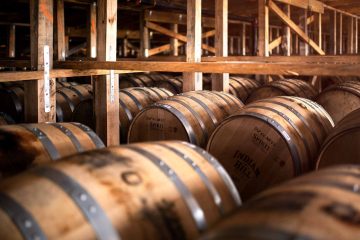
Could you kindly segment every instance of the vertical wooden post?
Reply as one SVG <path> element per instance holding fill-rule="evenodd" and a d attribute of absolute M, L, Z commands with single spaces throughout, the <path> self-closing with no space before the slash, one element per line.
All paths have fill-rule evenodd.
<path fill-rule="evenodd" d="M 247 33 L 246 28 L 246 24 L 244 23 L 241 25 L 243 26 L 242 31 L 242 55 L 245 56 L 246 54 L 246 35 Z"/>
<path fill-rule="evenodd" d="M 343 14 L 341 13 L 339 13 L 339 53 L 340 55 L 343 54 Z"/>
<path fill-rule="evenodd" d="M 52 68 L 53 50 L 53 25 L 54 21 L 53 16 L 54 3 L 53 0 L 30 0 L 30 14 L 31 48 L 31 67 L 35 70 L 44 70 L 45 59 L 44 58 L 44 48 L 49 48 L 49 67 Z M 25 117 L 25 122 L 54 122 L 56 118 L 56 114 L 55 112 L 56 106 L 55 98 L 56 94 L 55 89 L 55 79 L 50 79 L 48 91 L 49 95 L 45 96 L 46 93 L 45 88 L 45 82 L 42 78 L 41 80 L 26 81 L 25 85 L 25 95 L 24 99 Z M 50 108 L 45 109 L 46 104 Z"/>
<path fill-rule="evenodd" d="M 308 35 L 309 31 L 308 30 L 308 26 L 307 22 L 308 16 L 308 9 L 304 9 L 304 13 L 301 17 L 300 15 L 300 22 L 299 26 L 302 28 L 306 35 Z M 301 41 L 300 44 L 300 55 L 308 56 L 309 54 L 309 46 L 307 42 Z"/>
<path fill-rule="evenodd" d="M 128 45 L 128 40 L 129 39 L 125 38 L 123 40 L 123 55 L 124 57 L 128 57 L 129 50 Z"/>
<path fill-rule="evenodd" d="M 271 27 L 269 27 L 269 43 L 271 43 L 272 42 L 274 38 L 273 37 L 273 28 Z M 273 54 L 273 50 L 270 50 L 269 48 L 269 54 L 272 55 Z"/>
<path fill-rule="evenodd" d="M 177 39 L 175 38 L 171 38 L 170 42 L 172 55 L 174 56 L 178 56 L 179 54 L 179 43 Z M 171 30 L 175 32 L 176 33 L 178 33 L 178 24 L 172 24 L 171 26 Z"/>
<path fill-rule="evenodd" d="M 347 54 L 353 54 L 354 50 L 354 21 L 353 17 L 348 17 L 347 37 Z"/>
<path fill-rule="evenodd" d="M 224 57 L 228 57 L 228 0 L 215 0 L 215 56 Z M 218 91 L 222 91 L 229 92 L 229 76 L 228 72 L 223 74 L 212 74 L 212 90 Z M 230 51 L 233 55 L 234 38 L 230 36 Z"/>
<path fill-rule="evenodd" d="M 261 56 L 269 56 L 269 9 L 266 3 L 266 0 L 258 0 L 258 55 Z"/>
<path fill-rule="evenodd" d="M 59 61 L 65 61 L 66 57 L 66 53 L 65 34 L 65 27 L 64 8 L 64 0 L 57 0 L 57 5 L 56 9 L 57 9 L 56 15 L 57 23 L 57 35 L 56 33 L 57 39 L 57 57 Z"/>
<path fill-rule="evenodd" d="M 280 28 L 276 28 L 276 38 L 280 37 Z M 276 54 L 280 54 L 280 44 L 276 49 Z"/>
<path fill-rule="evenodd" d="M 358 36 L 359 38 L 359 29 L 358 25 L 359 21 L 356 17 L 355 19 L 355 37 L 354 35 L 355 40 L 354 38 L 355 44 L 354 42 L 355 46 L 355 54 L 358 54 L 359 52 L 359 43 L 358 38 L 359 40 Z"/>
<path fill-rule="evenodd" d="M 187 0 L 187 37 L 186 54 L 186 58 L 187 62 L 201 62 L 201 55 L 202 51 L 201 47 L 202 41 L 201 30 L 202 32 L 201 25 L 201 0 Z M 184 92 L 196 90 L 202 90 L 203 86 L 202 73 L 196 72 L 187 72 L 183 74 L 184 81 L 183 84 L 183 90 Z"/>
<path fill-rule="evenodd" d="M 318 13 L 317 18 L 318 22 L 317 23 L 317 38 L 319 47 L 322 48 L 322 14 L 320 13 Z M 324 50 L 326 50 L 325 48 Z"/>
<path fill-rule="evenodd" d="M 115 75 L 113 71 L 109 71 L 110 75 L 97 77 L 95 83 L 95 105 L 96 127 L 97 134 L 98 134 L 107 146 L 119 145 L 119 138 L 120 134 L 119 129 L 119 84 L 118 75 Z M 97 25 L 97 59 L 100 61 L 116 61 L 117 37 L 117 0 L 98 0 Z"/>
<path fill-rule="evenodd" d="M 150 35 L 149 30 L 146 26 L 144 11 L 141 11 L 140 16 L 140 53 L 140 57 L 144 57 L 145 58 L 149 57 L 150 41 Z"/>
<path fill-rule="evenodd" d="M 330 16 L 330 50 L 330 54 L 335 55 L 337 54 L 337 13 L 338 12 L 334 11 L 333 12 Z"/>
<path fill-rule="evenodd" d="M 285 25 L 284 29 L 283 30 L 284 34 L 283 38 L 284 54 L 286 56 L 291 56 L 291 50 L 292 46 L 291 37 L 291 30 L 289 26 Z M 287 4 L 284 8 L 284 11 L 289 18 L 291 17 L 291 5 Z"/>
<path fill-rule="evenodd" d="M 96 58 L 97 50 L 96 51 L 97 45 L 97 33 L 96 29 L 97 23 L 97 4 L 98 3 L 94 2 L 89 6 L 89 12 L 88 27 L 87 46 L 87 56 L 90 58 Z"/>
<path fill-rule="evenodd" d="M 8 56 L 11 58 L 15 58 L 16 44 L 16 26 L 13 24 L 9 26 L 9 31 L 8 48 Z"/>

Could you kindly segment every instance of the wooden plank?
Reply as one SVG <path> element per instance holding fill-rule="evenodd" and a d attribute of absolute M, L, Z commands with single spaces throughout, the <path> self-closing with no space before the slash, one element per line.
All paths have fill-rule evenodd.
<path fill-rule="evenodd" d="M 308 10 L 306 9 L 305 8 L 302 12 L 304 13 L 300 15 L 299 19 L 300 23 L 299 26 L 301 30 L 303 30 L 305 36 L 307 36 L 310 40 L 309 34 L 307 21 L 308 15 Z M 300 51 L 300 55 L 308 56 L 309 54 L 309 44 L 305 41 L 300 41 L 300 45 L 299 47 Z"/>
<path fill-rule="evenodd" d="M 358 25 L 359 21 L 358 19 L 355 19 L 355 53 L 358 54 L 359 52 L 359 23 Z"/>
<path fill-rule="evenodd" d="M 242 45 L 241 48 L 242 55 L 245 56 L 246 54 L 246 36 L 247 32 L 246 30 L 246 26 L 244 23 L 242 26 L 241 42 Z"/>
<path fill-rule="evenodd" d="M 201 25 L 201 8 L 202 10 L 201 0 L 187 0 L 187 36 L 186 55 L 186 61 L 189 63 L 196 63 L 201 61 L 201 47 L 202 43 L 201 30 L 202 32 Z M 182 71 L 184 80 L 183 83 L 183 90 L 184 92 L 196 90 L 202 90 L 203 86 L 202 72 L 192 72 Z"/>
<path fill-rule="evenodd" d="M 228 57 L 228 0 L 215 0 L 215 56 L 222 57 Z M 222 74 L 212 74 L 212 90 L 216 91 L 220 91 L 229 92 L 229 73 L 224 73 Z M 233 38 L 230 38 L 230 51 L 233 55 L 233 47 L 234 45 Z"/>
<path fill-rule="evenodd" d="M 174 38 L 171 38 L 170 41 L 170 46 L 171 52 L 173 56 L 178 56 L 179 44 L 179 43 L 178 39 Z M 176 33 L 178 33 L 178 24 L 172 24 L 171 26 L 171 30 Z"/>
<path fill-rule="evenodd" d="M 57 4 L 57 9 L 56 13 L 57 25 L 56 30 L 57 28 L 57 59 L 61 61 L 63 61 L 65 60 L 67 55 L 66 53 L 65 34 L 65 26 L 64 7 L 64 0 L 56 0 Z"/>
<path fill-rule="evenodd" d="M 119 94 L 119 82 L 118 75 L 114 74 L 113 78 L 109 75 L 95 78 L 95 101 L 96 131 L 99 136 L 107 146 L 111 146 L 118 145 L 120 137 L 119 132 L 119 100 L 118 102 Z M 97 39 L 98 46 L 97 47 L 97 61 L 116 61 L 117 37 L 117 0 L 98 0 L 97 31 L 98 34 Z"/>
<path fill-rule="evenodd" d="M 8 57 L 13 58 L 15 58 L 16 44 L 16 26 L 14 25 L 10 25 L 9 27 L 9 31 L 8 48 Z"/>
<path fill-rule="evenodd" d="M 150 43 L 150 37 L 149 30 L 146 25 L 144 13 L 144 11 L 141 11 L 140 16 L 140 51 L 139 56 L 142 57 L 148 57 L 152 55 L 149 55 Z"/>
<path fill-rule="evenodd" d="M 339 44 L 339 54 L 342 55 L 343 53 L 343 15 L 341 12 L 339 15 L 339 42 L 338 40 Z"/>
<path fill-rule="evenodd" d="M 223 73 L 225 72 L 237 74 L 256 74 L 273 75 L 296 76 L 302 75 L 307 76 L 359 76 L 360 74 L 359 70 L 360 64 L 331 64 L 327 63 L 323 64 L 305 63 L 291 63 L 287 62 L 281 63 L 274 63 L 244 62 L 174 62 L 130 61 L 114 62 L 96 61 L 83 61 L 81 62 L 61 62 L 59 63 L 62 68 L 81 69 L 104 69 L 150 71 L 171 72 L 184 72 L 193 73 L 194 71 L 208 73 Z"/>
<path fill-rule="evenodd" d="M 167 51 L 171 51 L 172 49 L 171 44 L 166 44 L 164 45 L 150 49 L 148 52 L 148 57 L 150 57 L 163 52 Z M 185 44 L 183 43 L 179 43 L 178 46 L 179 47 Z"/>
<path fill-rule="evenodd" d="M 297 7 L 310 10 L 310 11 L 324 14 L 324 5 L 322 2 L 315 0 L 277 0 L 275 1 L 291 5 Z"/>
<path fill-rule="evenodd" d="M 312 47 L 313 47 L 316 52 L 321 55 L 323 55 L 325 54 L 323 50 L 311 39 L 310 39 L 308 35 L 289 18 L 272 0 L 269 0 L 268 4 L 272 11 L 278 15 L 282 21 L 290 27 L 295 33 Z"/>
<path fill-rule="evenodd" d="M 265 0 L 258 0 L 258 56 L 269 56 L 269 9 L 267 5 Z"/>
<path fill-rule="evenodd" d="M 329 26 L 330 30 L 330 51 L 329 53 L 333 55 L 336 55 L 337 53 L 337 15 L 336 11 L 333 11 L 330 16 Z"/>
<path fill-rule="evenodd" d="M 53 15 L 54 4 L 53 0 L 30 0 L 30 7 L 31 41 L 31 63 L 32 69 L 44 70 L 44 46 L 49 46 L 50 69 L 52 68 L 53 50 L 53 26 L 54 22 Z M 24 103 L 25 117 L 25 122 L 54 122 L 56 119 L 56 112 L 55 114 L 56 105 L 55 94 L 56 96 L 55 83 L 55 79 L 50 79 L 49 99 L 50 101 L 50 112 L 45 112 L 45 90 L 44 92 L 45 83 L 43 80 L 44 74 L 42 77 L 37 80 L 29 81 L 24 85 L 25 89 Z"/>
<path fill-rule="evenodd" d="M 284 51 L 284 55 L 289 56 L 291 56 L 291 50 L 292 46 L 291 37 L 291 31 L 290 27 L 285 24 L 284 31 L 283 29 L 284 34 L 283 41 Z M 291 16 L 291 5 L 285 5 L 284 10 L 285 13 L 288 17 L 289 19 Z"/>
<path fill-rule="evenodd" d="M 281 36 L 277 38 L 269 44 L 269 51 L 271 51 L 278 47 L 282 42 L 282 36 Z"/>
<path fill-rule="evenodd" d="M 352 17 L 348 17 L 348 19 L 347 24 L 348 22 L 347 31 L 347 54 L 353 54 L 354 52 L 354 19 Z"/>
<path fill-rule="evenodd" d="M 87 28 L 88 33 L 87 40 L 87 56 L 90 58 L 96 58 L 97 50 L 96 51 L 97 41 L 97 33 L 96 29 L 97 23 L 97 4 L 96 2 L 92 2 L 94 3 L 90 4 L 89 9 L 88 30 Z"/>

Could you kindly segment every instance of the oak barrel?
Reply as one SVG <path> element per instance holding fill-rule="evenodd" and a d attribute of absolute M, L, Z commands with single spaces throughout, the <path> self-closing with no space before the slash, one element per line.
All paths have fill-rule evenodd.
<path fill-rule="evenodd" d="M 330 116 L 318 105 L 310 100 L 296 97 L 276 97 L 257 101 L 248 105 L 221 123 L 214 132 L 210 138 L 207 149 L 212 154 L 222 163 L 233 179 L 243 199 L 247 199 L 257 193 L 273 185 L 284 181 L 315 168 L 315 163 L 322 144 L 333 127 L 333 123 Z"/>
<path fill-rule="evenodd" d="M 175 142 L 159 142 L 155 143 L 130 145 L 93 151 L 69 157 L 55 163 L 37 167 L 1 183 L 0 189 L 0 239 L 56 239 L 101 239 L 105 240 L 180 239 L 195 239 L 220 219 L 235 210 L 242 202 L 230 178 L 218 162 L 205 151 L 187 143 Z"/>
<path fill-rule="evenodd" d="M 304 81 L 295 79 L 287 79 L 285 80 L 280 80 L 274 81 L 268 84 L 263 86 L 252 92 L 252 93 L 246 102 L 249 103 L 259 100 L 279 96 L 295 96 L 305 98 L 312 100 L 317 96 L 317 92 L 311 85 Z"/>
<path fill-rule="evenodd" d="M 15 124 L 15 122 L 8 114 L 1 112 L 0 113 L 0 126 L 3 125 Z"/>
<path fill-rule="evenodd" d="M 129 88 L 120 90 L 119 97 L 120 107 L 119 111 L 120 125 L 121 123 L 120 132 L 120 139 L 121 143 L 127 143 L 127 138 L 129 127 L 131 123 L 137 114 L 145 107 L 173 95 L 173 94 L 165 89 L 157 88 L 138 87 L 136 88 Z M 94 129 L 95 127 L 95 121 L 93 113 L 93 101 L 91 99 L 82 102 L 75 108 L 73 116 L 73 121 L 82 123 Z"/>
<path fill-rule="evenodd" d="M 24 92 L 23 87 L 17 86 L 9 86 L 4 88 L 0 88 L 0 112 L 6 113 L 8 115 L 15 121 L 18 122 L 23 122 L 24 120 Z"/>
<path fill-rule="evenodd" d="M 335 85 L 333 85 L 325 89 L 317 98 L 316 102 L 323 106 L 326 111 L 330 114 L 336 124 L 348 114 L 356 109 L 360 108 L 360 82 L 345 82 Z"/>
<path fill-rule="evenodd" d="M 328 137 L 325 141 L 323 145 L 322 150 L 319 156 L 317 164 L 317 168 L 322 168 L 333 165 L 342 164 L 360 164 L 360 140 L 360 109 L 354 111 L 349 114 L 339 122 L 331 132 Z"/>
<path fill-rule="evenodd" d="M 246 101 L 252 92 L 261 86 L 257 81 L 249 78 L 239 77 L 237 77 L 233 76 L 235 77 L 230 77 L 229 88 L 229 92 L 233 95 L 240 99 L 241 101 L 246 102 Z"/>
<path fill-rule="evenodd" d="M 122 89 L 134 87 L 152 87 L 154 84 L 154 80 L 146 74 L 142 73 L 138 74 L 131 74 L 121 75 L 121 77 L 119 83 L 119 88 Z"/>
<path fill-rule="evenodd" d="M 56 88 L 69 87 L 79 85 L 75 82 L 59 81 L 57 81 L 56 84 Z"/>
<path fill-rule="evenodd" d="M 178 94 L 182 93 L 183 82 L 182 78 L 178 77 L 174 77 L 176 78 L 168 78 L 168 79 L 155 82 L 155 86 L 159 88 L 163 88 L 169 91 L 174 94 Z"/>
<path fill-rule="evenodd" d="M 40 123 L 38 124 L 25 124 L 0 126 L 0 176 L 7 176 L 22 171 L 32 165 L 41 164 L 62 158 L 69 155 L 85 151 L 105 147 L 100 139 L 91 129 L 84 125 L 77 123 Z"/>
<path fill-rule="evenodd" d="M 229 94 L 220 92 L 200 91 L 195 91 L 178 95 L 156 103 L 147 107 L 138 114 L 133 121 L 130 127 L 128 140 L 130 143 L 134 142 L 138 142 L 162 140 L 178 140 L 187 141 L 202 147 L 206 146 L 209 137 L 220 122 L 228 116 L 242 108 L 243 104 L 240 100 Z"/>
<path fill-rule="evenodd" d="M 92 86 L 89 84 L 83 84 L 81 85 L 76 85 L 68 87 L 64 87 L 57 90 L 56 101 L 57 105 L 56 106 L 56 111 L 57 121 L 60 122 L 67 122 L 71 121 L 73 116 L 73 112 L 76 106 L 82 101 L 92 98 L 93 92 Z"/>
<path fill-rule="evenodd" d="M 326 169 L 303 176 L 277 187 L 269 190 L 258 195 L 246 203 L 232 216 L 223 221 L 207 234 L 199 239 L 204 240 L 232 240 L 245 239 L 268 240 L 287 240 L 291 239 L 314 240 L 334 239 L 339 240 L 355 240 L 360 239 L 360 228 L 358 228 L 360 212 L 360 197 L 359 193 L 360 179 L 360 167 L 353 165 L 345 165 Z"/>

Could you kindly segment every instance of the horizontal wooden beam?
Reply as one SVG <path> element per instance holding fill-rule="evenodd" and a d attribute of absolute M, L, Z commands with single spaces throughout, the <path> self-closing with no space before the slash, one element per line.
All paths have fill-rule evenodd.
<path fill-rule="evenodd" d="M 324 4 L 321 2 L 317 0 L 275 0 L 275 1 L 291 5 L 297 7 L 305 9 L 308 9 L 313 12 L 324 13 Z"/>
<path fill-rule="evenodd" d="M 56 67 L 74 69 L 90 69 L 123 70 L 146 71 L 173 72 L 193 72 L 216 73 L 252 74 L 278 75 L 293 76 L 298 76 L 302 75 L 311 76 L 360 76 L 359 68 L 360 64 L 335 64 L 291 63 L 265 63 L 243 62 L 201 62 L 197 63 L 183 62 L 162 62 L 140 61 L 105 62 L 94 62 L 90 61 L 86 62 L 67 62 L 59 62 Z"/>

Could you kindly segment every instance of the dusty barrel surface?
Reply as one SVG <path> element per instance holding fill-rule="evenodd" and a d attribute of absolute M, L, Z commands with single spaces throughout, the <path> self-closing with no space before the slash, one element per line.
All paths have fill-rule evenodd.
<path fill-rule="evenodd" d="M 148 144 L 137 144 L 92 151 L 72 156 L 52 164 L 37 167 L 1 183 L 0 189 L 0 239 L 38 239 L 89 239 L 140 239 L 195 239 L 222 217 L 232 212 L 241 204 L 241 200 L 230 178 L 218 162 L 205 151 L 187 143 L 175 142 L 160 142 Z"/>
<path fill-rule="evenodd" d="M 60 122 L 67 122 L 71 121 L 73 116 L 73 112 L 75 108 L 79 103 L 88 99 L 92 98 L 93 92 L 92 86 L 89 84 L 84 84 L 80 85 L 77 85 L 66 87 L 61 88 L 57 90 L 56 100 L 57 106 L 56 104 L 56 109 L 57 121 Z"/>
<path fill-rule="evenodd" d="M 212 135 L 206 149 L 222 163 L 233 179 L 244 200 L 253 195 L 273 185 L 284 181 L 315 168 L 315 164 L 321 145 L 333 127 L 331 117 L 316 103 L 306 99 L 294 97 L 276 97 L 255 102 L 246 106 L 241 110 L 228 118 L 219 125 Z"/>
<path fill-rule="evenodd" d="M 359 153 L 360 145 L 360 109 L 354 111 L 341 120 L 330 133 L 323 145 L 322 150 L 319 156 L 317 164 L 317 168 L 322 168 L 333 165 L 342 164 L 360 164 L 360 151 Z"/>
<path fill-rule="evenodd" d="M 24 120 L 24 92 L 23 87 L 17 86 L 9 86 L 4 88 L 0 88 L 0 112 L 3 112 L 7 114 L 17 122 L 23 122 Z"/>
<path fill-rule="evenodd" d="M 360 108 L 360 82 L 345 82 L 335 85 L 333 85 L 327 88 L 318 96 L 316 101 L 330 114 L 336 124 L 348 114 L 357 109 Z"/>
<path fill-rule="evenodd" d="M 288 79 L 284 80 L 274 81 L 270 83 L 259 88 L 252 93 L 247 100 L 247 104 L 255 101 L 272 97 L 281 96 L 293 96 L 305 98 L 312 100 L 317 96 L 317 92 L 311 85 L 304 81 L 295 79 Z"/>
<path fill-rule="evenodd" d="M 223 221 L 205 236 L 200 240 L 247 239 L 270 240 L 279 239 L 320 239 L 340 239 L 355 240 L 360 238 L 360 229 L 358 228 L 360 211 L 360 198 L 358 187 L 360 184 L 360 167 L 355 166 L 340 166 L 333 168 L 326 169 L 303 176 L 262 193 L 243 205 L 243 206 L 237 213 Z"/>
<path fill-rule="evenodd" d="M 198 91 L 194 92 L 190 92 L 175 96 L 156 103 L 146 108 L 137 115 L 130 127 L 128 141 L 130 142 L 138 142 L 162 140 L 178 140 L 187 141 L 202 147 L 205 147 L 211 134 L 221 121 L 230 115 L 243 107 L 242 102 L 238 99 L 231 95 L 226 93 L 205 91 Z"/>
<path fill-rule="evenodd" d="M 151 104 L 164 99 L 173 95 L 173 94 L 165 89 L 159 88 L 137 87 L 139 88 L 129 88 L 120 90 L 119 97 L 120 107 L 119 111 L 120 125 L 120 133 L 121 143 L 126 143 L 130 124 L 138 113 L 144 108 Z M 94 129 L 95 127 L 95 121 L 93 113 L 93 100 L 89 98 L 89 100 L 81 102 L 74 111 L 73 117 L 73 121 L 82 123 Z"/>
<path fill-rule="evenodd" d="M 146 74 L 129 74 L 125 75 L 121 75 L 121 79 L 119 82 L 119 88 L 122 89 L 134 87 L 151 87 L 154 85 L 154 81 L 151 77 Z"/>
<path fill-rule="evenodd" d="M 235 77 L 230 77 L 229 88 L 229 92 L 233 95 L 240 99 L 241 101 L 245 102 L 254 90 L 255 90 L 260 87 L 260 84 L 255 80 L 249 78 L 237 77 L 233 76 Z"/>
<path fill-rule="evenodd" d="M 69 155 L 85 151 L 105 147 L 100 139 L 91 129 L 84 125 L 76 123 L 40 123 L 38 124 L 25 124 L 2 126 L 0 128 L 0 175 L 7 176 L 22 171 L 32 165 L 41 164 L 62 158 Z"/>

